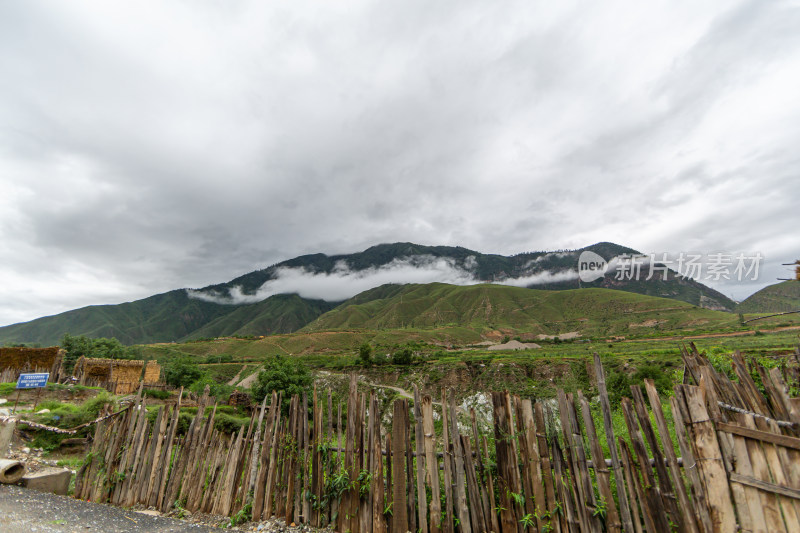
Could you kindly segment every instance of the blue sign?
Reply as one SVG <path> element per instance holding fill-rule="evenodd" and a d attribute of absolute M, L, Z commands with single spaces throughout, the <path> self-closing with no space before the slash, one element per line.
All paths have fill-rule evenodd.
<path fill-rule="evenodd" d="M 26 374 L 20 374 L 16 387 L 18 389 L 41 388 L 46 386 L 49 377 L 49 373 L 30 373 Z"/>

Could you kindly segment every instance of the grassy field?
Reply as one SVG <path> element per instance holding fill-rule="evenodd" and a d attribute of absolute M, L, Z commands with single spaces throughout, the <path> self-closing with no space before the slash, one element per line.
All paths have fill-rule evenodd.
<path fill-rule="evenodd" d="M 320 317 L 302 330 L 310 332 L 361 329 L 439 328 L 460 326 L 479 332 L 498 329 L 512 330 L 521 334 L 557 334 L 578 331 L 585 335 L 638 334 L 652 330 L 657 331 L 691 330 L 702 328 L 724 328 L 738 324 L 736 315 L 697 307 L 680 301 L 600 288 L 548 291 L 488 284 L 465 286 L 432 283 L 420 285 L 406 285 L 386 297 L 342 306 Z"/>
<path fill-rule="evenodd" d="M 451 327 L 297 333 L 256 339 L 230 338 L 174 344 L 147 345 L 142 347 L 146 357 L 155 358 L 164 363 L 175 357 L 193 357 L 219 383 L 227 381 L 241 371 L 240 380 L 257 370 L 261 361 L 276 355 L 300 357 L 310 370 L 340 377 L 343 383 L 349 373 L 359 373 L 373 383 L 410 389 L 414 383 L 438 397 L 440 387 L 452 387 L 459 396 L 468 396 L 471 391 L 506 390 L 535 397 L 552 397 L 559 387 L 571 391 L 591 388 L 589 364 L 593 352 L 599 354 L 610 372 L 632 377 L 640 370 L 664 375 L 673 381 L 680 378 L 681 364 L 679 353 L 681 344 L 694 342 L 700 350 L 715 356 L 723 356 L 738 349 L 748 356 L 759 358 L 779 357 L 792 353 L 800 340 L 797 322 L 785 321 L 767 323 L 757 330 L 738 326 L 687 332 L 660 331 L 660 336 L 615 338 L 590 337 L 564 341 L 537 341 L 541 348 L 512 351 L 490 351 L 478 344 L 483 338 L 470 329 Z M 405 367 L 391 364 L 391 354 L 408 346 L 414 353 L 415 362 Z M 366 367 L 358 361 L 357 347 L 366 341 L 373 346 L 376 364 Z M 225 363 L 204 363 L 218 356 L 224 357 Z"/>

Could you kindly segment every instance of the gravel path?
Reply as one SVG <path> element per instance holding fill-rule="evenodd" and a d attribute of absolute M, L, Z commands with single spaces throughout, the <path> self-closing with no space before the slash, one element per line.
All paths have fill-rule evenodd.
<path fill-rule="evenodd" d="M 4 533 L 32 533 L 37 532 L 48 533 L 52 532 L 59 533 L 154 533 L 159 532 L 190 533 L 220 533 L 219 529 L 190 523 L 170 518 L 147 515 L 108 505 L 91 503 L 67 497 L 44 493 L 9 485 L 0 485 L 0 530 Z"/>

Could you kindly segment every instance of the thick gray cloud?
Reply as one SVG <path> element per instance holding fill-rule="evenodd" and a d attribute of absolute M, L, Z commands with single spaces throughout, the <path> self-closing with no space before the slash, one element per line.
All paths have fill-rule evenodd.
<path fill-rule="evenodd" d="M 355 252 L 375 243 L 398 241 L 458 245 L 493 253 L 572 248 L 607 239 L 648 252 L 760 251 L 766 259 L 759 283 L 715 283 L 723 292 L 740 298 L 785 273 L 778 264 L 800 257 L 796 231 L 800 186 L 797 147 L 800 143 L 800 5 L 795 1 L 633 2 L 340 2 L 46 2 L 36 0 L 0 3 L 0 325 L 95 303 L 116 303 L 183 286 L 200 287 L 306 252 Z"/>

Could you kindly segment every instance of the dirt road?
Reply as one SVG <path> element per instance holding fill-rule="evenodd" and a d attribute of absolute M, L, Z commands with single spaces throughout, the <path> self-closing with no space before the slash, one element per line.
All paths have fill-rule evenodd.
<path fill-rule="evenodd" d="M 4 533 L 30 533 L 35 532 L 52 533 L 154 533 L 158 532 L 191 533 L 220 532 L 217 528 L 188 523 L 180 520 L 157 516 L 151 516 L 107 505 L 86 502 L 67 497 L 48 494 L 9 485 L 0 485 L 0 530 Z"/>

